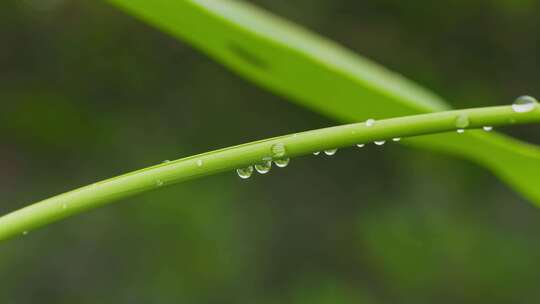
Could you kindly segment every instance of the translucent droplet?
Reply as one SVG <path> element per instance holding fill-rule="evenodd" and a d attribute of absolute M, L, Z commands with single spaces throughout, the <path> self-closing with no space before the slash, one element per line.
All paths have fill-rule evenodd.
<path fill-rule="evenodd" d="M 483 130 L 488 132 L 493 130 L 493 127 L 491 126 L 485 126 L 484 125 Z"/>
<path fill-rule="evenodd" d="M 198 167 L 202 167 L 203 165 L 203 160 L 202 159 L 198 159 L 196 162 L 196 164 Z"/>
<path fill-rule="evenodd" d="M 244 179 L 248 179 L 252 175 L 253 171 L 253 166 L 250 165 L 250 166 L 244 168 L 240 168 L 236 170 L 237 173 L 240 178 Z"/>
<path fill-rule="evenodd" d="M 164 182 L 160 179 L 159 179 L 155 181 L 156 185 L 157 186 L 159 187 L 164 185 Z"/>
<path fill-rule="evenodd" d="M 274 160 L 275 165 L 278 167 L 282 168 L 287 167 L 290 161 L 290 158 L 286 157 L 287 158 L 283 158 Z"/>
<path fill-rule="evenodd" d="M 379 146 L 380 146 L 384 145 L 386 141 L 384 140 L 380 140 L 382 141 L 374 141 L 375 144 Z"/>
<path fill-rule="evenodd" d="M 457 116 L 455 122 L 455 126 L 460 129 L 463 129 L 468 127 L 470 123 L 468 116 L 465 114 L 461 114 Z"/>
<path fill-rule="evenodd" d="M 325 150 L 324 153 L 329 156 L 335 155 L 336 154 L 338 149 L 327 149 L 329 150 Z"/>
<path fill-rule="evenodd" d="M 361 148 L 365 146 L 365 144 L 356 144 L 357 147 Z"/>
<path fill-rule="evenodd" d="M 313 155 L 319 155 L 320 153 L 320 151 L 315 151 L 317 152 L 313 152 Z"/>
<path fill-rule="evenodd" d="M 398 137 L 392 139 L 394 142 L 398 142 L 402 139 Z"/>
<path fill-rule="evenodd" d="M 272 162 L 270 161 L 264 161 L 264 162 L 260 164 L 256 164 L 254 167 L 257 172 L 261 174 L 264 174 L 269 172 L 271 168 Z"/>
<path fill-rule="evenodd" d="M 162 163 L 166 163 L 170 162 L 170 160 L 163 160 Z"/>
<path fill-rule="evenodd" d="M 373 119 L 367 119 L 365 123 L 367 127 L 370 127 L 374 125 L 376 121 Z"/>
<path fill-rule="evenodd" d="M 520 97 L 519 97 L 513 102 L 512 107 L 513 111 L 519 113 L 524 113 L 529 112 L 535 109 L 537 105 L 537 101 L 534 97 L 528 96 L 522 96 Z"/>
<path fill-rule="evenodd" d="M 456 129 L 457 133 L 461 134 L 465 132 L 465 130 L 463 129 L 457 129 L 457 131 Z"/>
<path fill-rule="evenodd" d="M 272 158 L 276 159 L 277 158 L 281 158 L 285 156 L 286 154 L 286 148 L 284 144 L 282 143 L 273 144 L 271 148 Z"/>
<path fill-rule="evenodd" d="M 21 234 L 26 235 L 28 234 L 28 231 L 22 231 L 24 232 Z"/>

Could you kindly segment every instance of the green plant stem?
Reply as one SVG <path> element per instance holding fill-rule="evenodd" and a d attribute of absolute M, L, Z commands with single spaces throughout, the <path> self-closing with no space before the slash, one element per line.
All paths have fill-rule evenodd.
<path fill-rule="evenodd" d="M 180 182 L 225 171 L 231 171 L 235 169 L 262 162 L 266 158 L 276 158 L 272 151 L 272 147 L 277 144 L 284 144 L 287 156 L 292 158 L 327 149 L 346 147 L 361 143 L 367 143 L 377 140 L 386 140 L 397 137 L 407 137 L 451 131 L 455 133 L 457 117 L 468 116 L 469 124 L 466 129 L 480 128 L 484 126 L 497 126 L 540 122 L 540 107 L 536 106 L 534 110 L 526 113 L 517 113 L 509 106 L 490 107 L 441 112 L 401 117 L 377 121 L 370 127 L 364 122 L 345 125 L 292 134 L 245 144 L 192 156 L 146 168 L 99 182 L 52 197 L 0 217 L 0 241 L 85 211 L 143 192 Z"/>

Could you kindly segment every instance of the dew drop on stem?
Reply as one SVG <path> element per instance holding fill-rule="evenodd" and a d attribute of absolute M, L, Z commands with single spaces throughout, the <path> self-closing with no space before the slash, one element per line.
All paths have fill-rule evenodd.
<path fill-rule="evenodd" d="M 243 179 L 247 179 L 250 178 L 253 172 L 253 166 L 250 165 L 250 166 L 244 168 L 240 168 L 236 170 L 237 173 L 239 177 Z"/>
<path fill-rule="evenodd" d="M 339 149 L 327 149 L 329 150 L 325 150 L 324 153 L 329 156 L 332 156 L 336 154 L 338 150 Z"/>
<path fill-rule="evenodd" d="M 513 111 L 517 113 L 526 113 L 534 110 L 538 104 L 537 100 L 533 97 L 529 96 L 520 96 L 513 102 L 512 107 Z"/>
<path fill-rule="evenodd" d="M 275 165 L 280 168 L 283 168 L 288 166 L 290 161 L 290 158 L 286 157 L 284 158 L 282 158 L 274 160 Z"/>
<path fill-rule="evenodd" d="M 255 170 L 259 173 L 262 174 L 268 173 L 271 169 L 272 162 L 268 160 L 269 161 L 264 161 L 263 163 L 257 164 L 254 165 Z"/>
<path fill-rule="evenodd" d="M 468 127 L 470 123 L 468 115 L 464 114 L 460 114 L 456 117 L 455 124 L 456 128 L 463 129 Z"/>
<path fill-rule="evenodd" d="M 283 158 L 286 154 L 286 148 L 284 144 L 282 143 L 278 143 L 271 146 L 271 150 L 272 158 L 276 159 L 279 158 Z"/>
<path fill-rule="evenodd" d="M 375 145 L 381 146 L 385 144 L 386 142 L 385 140 L 381 140 L 379 141 L 374 141 Z"/>

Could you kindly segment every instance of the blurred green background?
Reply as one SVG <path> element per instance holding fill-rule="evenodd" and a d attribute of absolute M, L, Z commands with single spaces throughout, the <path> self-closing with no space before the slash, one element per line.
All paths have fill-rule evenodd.
<path fill-rule="evenodd" d="M 375 303 L 535 303 L 540 301 L 540 212 L 483 169 L 462 160 L 394 144 L 340 150 L 334 157 L 307 157 L 294 159 L 289 167 L 243 181 L 232 172 L 185 183 L 140 196 L 57 223 L 0 245 L 0 303 Z M 186 45 L 142 23 L 102 1 L 36 0 L 3 0 L 0 5 L 0 215 L 30 203 L 99 180 L 166 160 L 277 135 L 333 125 L 333 121 L 297 106 L 251 85 Z M 458 108 L 510 103 L 515 96 L 526 94 L 540 96 L 540 18 L 540 4 L 535 0 L 432 1 L 372 0 L 258 0 L 253 2 L 330 38 L 434 90 Z M 527 126 L 502 131 L 532 142 L 540 143 L 540 128 Z"/>

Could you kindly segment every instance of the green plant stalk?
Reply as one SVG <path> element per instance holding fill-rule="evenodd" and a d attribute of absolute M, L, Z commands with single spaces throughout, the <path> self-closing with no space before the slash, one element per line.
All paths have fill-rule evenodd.
<path fill-rule="evenodd" d="M 271 149 L 275 144 L 284 144 L 286 151 L 286 156 L 292 158 L 327 149 L 346 147 L 361 143 L 367 143 L 377 140 L 386 140 L 397 137 L 408 137 L 452 131 L 457 136 L 463 136 L 455 133 L 457 117 L 467 116 L 469 121 L 468 129 L 480 128 L 484 126 L 497 126 L 540 122 L 540 107 L 536 106 L 534 110 L 526 113 L 515 113 L 511 106 L 490 107 L 440 112 L 380 120 L 372 126 L 367 126 L 365 122 L 351 124 L 303 132 L 259 141 L 205 153 L 157 165 L 105 180 L 52 197 L 0 217 L 0 241 L 12 237 L 76 214 L 140 193 L 183 181 L 231 170 L 262 162 L 263 159 L 276 158 Z M 484 132 L 475 130 L 465 132 Z"/>

